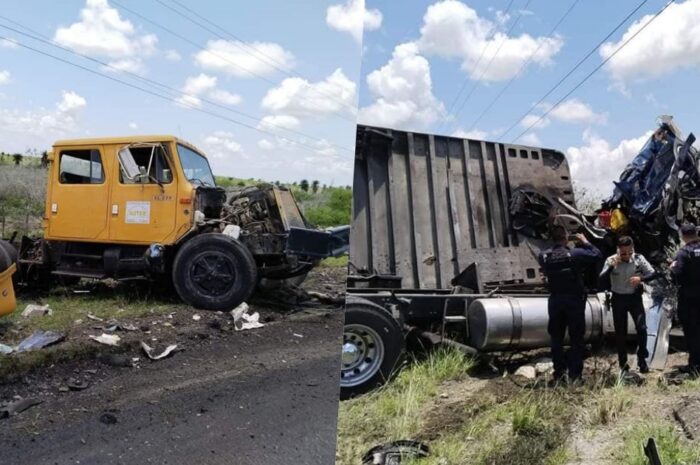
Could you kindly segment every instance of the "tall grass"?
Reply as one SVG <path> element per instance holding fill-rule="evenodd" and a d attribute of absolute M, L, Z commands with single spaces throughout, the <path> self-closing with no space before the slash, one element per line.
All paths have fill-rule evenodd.
<path fill-rule="evenodd" d="M 664 465 L 692 465 L 700 462 L 700 445 L 692 443 L 685 438 L 675 429 L 673 424 L 665 420 L 651 421 L 632 427 L 625 432 L 622 447 L 616 455 L 620 463 L 626 465 L 645 465 L 649 463 L 643 451 L 643 446 L 650 437 L 655 439 L 661 460 Z"/>

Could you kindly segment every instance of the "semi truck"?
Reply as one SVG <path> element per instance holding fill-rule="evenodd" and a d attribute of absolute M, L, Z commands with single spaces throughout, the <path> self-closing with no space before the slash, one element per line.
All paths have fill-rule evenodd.
<path fill-rule="evenodd" d="M 41 238 L 22 237 L 0 242 L 0 259 L 16 264 L 15 282 L 20 285 L 43 286 L 58 281 L 70 283 L 83 278 L 146 279 L 173 287 L 182 300 L 198 309 L 231 310 L 248 298 L 258 285 L 294 279 L 298 281 L 325 257 L 342 255 L 348 248 L 349 226 L 323 230 L 315 229 L 306 221 L 290 189 L 271 185 L 245 187 L 230 193 L 218 186 L 205 154 L 190 143 L 173 136 L 155 135 L 82 139 L 57 141 L 48 155 L 47 195 Z"/>
<path fill-rule="evenodd" d="M 564 154 L 556 150 L 359 125 L 357 129 L 350 253 L 341 372 L 341 394 L 344 399 L 362 393 L 389 379 L 406 348 L 407 335 L 415 335 L 428 343 L 452 345 L 473 354 L 543 348 L 549 346 L 546 284 L 537 260 L 540 249 L 549 246 L 548 229 L 554 222 L 583 233 L 606 253 L 614 253 L 614 235 L 577 210 L 569 165 Z M 650 365 L 657 368 L 665 363 L 670 327 L 668 299 L 658 293 L 646 292 L 644 298 L 648 313 Z M 597 270 L 590 270 L 586 282 L 589 293 L 586 309 L 586 343 L 599 344 L 613 328 L 606 292 L 597 292 Z"/>

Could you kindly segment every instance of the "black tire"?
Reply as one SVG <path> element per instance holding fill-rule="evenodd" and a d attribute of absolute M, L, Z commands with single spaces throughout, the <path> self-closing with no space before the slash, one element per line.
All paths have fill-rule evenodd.
<path fill-rule="evenodd" d="M 388 381 L 394 373 L 403 355 L 405 347 L 405 341 L 402 329 L 398 323 L 387 310 L 380 306 L 363 299 L 349 296 L 346 301 L 344 334 L 343 335 L 343 356 L 341 364 L 341 390 L 340 397 L 344 400 L 364 393 Z M 374 339 L 377 343 L 372 347 Z"/>
<path fill-rule="evenodd" d="M 209 310 L 232 310 L 251 296 L 257 282 L 257 268 L 251 253 L 243 244 L 228 236 L 217 233 L 207 233 L 194 237 L 184 244 L 178 252 L 173 264 L 172 277 L 175 289 L 182 300 L 194 307 Z"/>

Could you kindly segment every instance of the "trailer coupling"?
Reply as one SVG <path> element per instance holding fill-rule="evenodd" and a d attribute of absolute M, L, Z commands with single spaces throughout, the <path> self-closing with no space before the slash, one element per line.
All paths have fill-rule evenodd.
<path fill-rule="evenodd" d="M 324 230 L 314 230 L 302 228 L 291 227 L 288 234 L 286 248 L 288 254 L 317 258 L 338 257 L 348 252 L 349 248 L 349 242 L 350 226 L 346 225 Z"/>

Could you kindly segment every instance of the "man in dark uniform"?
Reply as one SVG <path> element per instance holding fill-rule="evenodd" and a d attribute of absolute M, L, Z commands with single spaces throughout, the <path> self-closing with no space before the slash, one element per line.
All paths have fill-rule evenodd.
<path fill-rule="evenodd" d="M 700 241 L 695 224 L 683 224 L 681 228 L 681 234 L 684 245 L 677 254 L 675 260 L 671 266 L 671 271 L 675 281 L 678 285 L 678 316 L 682 326 L 689 356 L 688 361 L 688 369 L 695 374 L 700 373 Z"/>
<path fill-rule="evenodd" d="M 542 251 L 539 255 L 539 262 L 546 277 L 550 294 L 548 302 L 549 325 L 548 330 L 551 340 L 551 347 L 555 381 L 561 380 L 566 373 L 568 360 L 568 368 L 569 380 L 576 381 L 582 377 L 584 349 L 586 291 L 584 283 L 584 273 L 586 268 L 602 259 L 602 254 L 597 248 L 590 244 L 584 235 L 578 233 L 576 237 L 581 246 L 572 248 L 568 246 L 568 234 L 565 228 L 557 225 L 552 228 L 551 235 L 554 245 L 549 249 Z M 571 347 L 569 353 L 565 356 L 563 344 L 567 329 L 569 334 Z"/>

